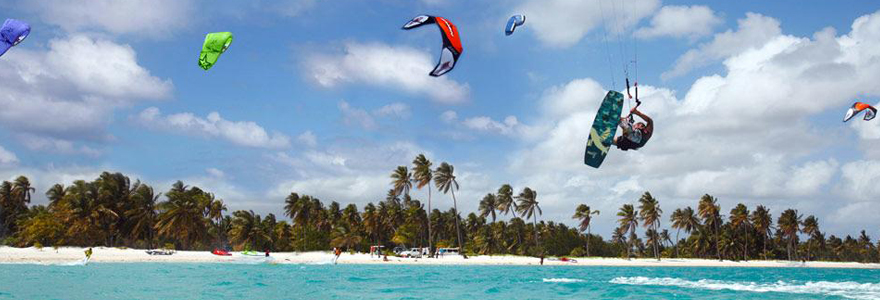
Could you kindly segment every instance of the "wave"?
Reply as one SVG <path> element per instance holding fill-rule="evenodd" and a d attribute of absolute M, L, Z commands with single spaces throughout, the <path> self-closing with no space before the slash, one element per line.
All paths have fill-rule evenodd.
<path fill-rule="evenodd" d="M 565 283 L 567 283 L 584 282 L 585 281 L 580 279 L 562 278 L 542 278 L 543 282 Z"/>
<path fill-rule="evenodd" d="M 620 277 L 614 278 L 610 282 L 616 284 L 668 286 L 699 289 L 745 291 L 752 292 L 774 292 L 800 294 L 811 294 L 837 296 L 853 299 L 880 299 L 880 283 L 861 283 L 848 281 L 844 282 L 816 281 L 778 281 L 774 283 L 741 282 L 703 279 L 694 281 L 677 278 L 652 278 L 638 276 L 640 277 Z"/>
<path fill-rule="evenodd" d="M 255 257 L 257 256 L 251 257 L 244 256 L 242 257 L 238 257 L 232 260 L 228 261 L 229 263 L 238 264 L 256 265 L 259 264 L 275 264 L 275 260 L 274 257 Z"/>

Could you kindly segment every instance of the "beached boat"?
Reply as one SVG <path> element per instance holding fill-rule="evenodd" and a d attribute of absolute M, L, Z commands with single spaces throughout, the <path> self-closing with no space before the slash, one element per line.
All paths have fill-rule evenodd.
<path fill-rule="evenodd" d="M 251 250 L 245 250 L 240 252 L 242 253 L 240 254 L 247 256 L 265 256 L 265 253 L 262 253 Z"/>
<path fill-rule="evenodd" d="M 153 249 L 149 250 L 146 250 L 145 252 L 150 255 L 172 255 L 176 253 L 174 250 L 168 249 Z"/>
<path fill-rule="evenodd" d="M 436 257 L 442 257 L 448 255 L 460 255 L 459 248 L 438 248 L 436 252 Z"/>
<path fill-rule="evenodd" d="M 222 256 L 230 256 L 232 255 L 229 251 L 221 249 L 214 249 L 211 253 L 215 255 Z"/>

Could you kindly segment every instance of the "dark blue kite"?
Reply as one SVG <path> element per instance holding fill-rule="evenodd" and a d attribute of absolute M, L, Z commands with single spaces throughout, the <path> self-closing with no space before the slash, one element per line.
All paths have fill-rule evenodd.
<path fill-rule="evenodd" d="M 505 30 L 505 34 L 508 36 L 512 35 L 517 27 L 523 25 L 525 21 L 525 16 L 523 15 L 513 15 L 515 16 L 511 16 L 507 23 Z"/>
<path fill-rule="evenodd" d="M 19 44 L 27 37 L 30 32 L 30 26 L 26 23 L 22 21 L 13 19 L 7 19 L 4 23 L 2 27 L 0 27 L 0 57 L 10 48 Z"/>

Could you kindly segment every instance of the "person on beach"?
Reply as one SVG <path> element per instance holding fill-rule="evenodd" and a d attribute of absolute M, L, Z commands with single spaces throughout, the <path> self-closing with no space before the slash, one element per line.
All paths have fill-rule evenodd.
<path fill-rule="evenodd" d="M 334 263 L 335 265 L 338 261 L 339 257 L 340 257 L 342 252 L 340 248 L 334 248 L 335 256 Z"/>
<path fill-rule="evenodd" d="M 270 253 L 268 249 L 266 250 L 265 251 L 265 257 L 269 257 L 270 255 Z"/>
<path fill-rule="evenodd" d="M 86 250 L 85 251 L 86 259 L 89 260 L 92 255 L 93 251 L 91 247 Z"/>

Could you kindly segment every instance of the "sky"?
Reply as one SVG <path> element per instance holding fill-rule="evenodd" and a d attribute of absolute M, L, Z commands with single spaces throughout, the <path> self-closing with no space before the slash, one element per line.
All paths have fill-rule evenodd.
<path fill-rule="evenodd" d="M 609 237 L 620 205 L 636 202 L 646 190 L 660 201 L 664 222 L 676 207 L 695 206 L 704 193 L 717 197 L 725 214 L 738 203 L 767 206 L 776 218 L 787 207 L 819 218 L 822 230 L 835 235 L 856 234 L 862 229 L 880 237 L 880 149 L 880 123 L 855 119 L 842 124 L 843 113 L 857 100 L 877 105 L 880 86 L 880 6 L 862 0 L 806 1 L 517 0 L 319 1 L 98 0 L 78 3 L 60 0 L 13 0 L 0 2 L 0 18 L 22 19 L 32 25 L 31 36 L 0 59 L 0 180 L 26 174 L 38 190 L 33 204 L 46 204 L 44 193 L 53 183 L 69 184 L 78 179 L 92 180 L 104 171 L 121 172 L 166 191 L 177 179 L 213 192 L 233 210 L 246 209 L 282 216 L 283 198 L 292 192 L 359 206 L 382 200 L 389 189 L 391 171 L 423 152 L 436 165 L 451 162 L 461 188 L 456 194 L 461 212 L 475 211 L 481 198 L 507 182 L 518 192 L 526 186 L 536 190 L 544 219 L 574 225 L 571 215 L 578 204 L 587 204 L 602 213 L 594 219 L 593 231 Z M 655 119 L 655 134 L 640 151 L 611 151 L 599 170 L 583 165 L 584 146 L 599 103 L 608 90 L 623 90 L 627 75 L 640 86 L 641 110 Z M 436 26 L 401 31 L 401 26 L 420 13 L 446 17 L 458 27 L 464 50 L 454 70 L 439 78 L 427 76 L 440 55 L 441 38 Z M 197 67 L 198 54 L 206 32 L 232 31 L 235 41 L 209 72 Z M 526 24 L 507 37 L 503 25 L 512 14 L 526 14 Z M 452 197 L 434 192 L 433 208 L 448 209 Z M 411 195 L 425 202 L 427 191 L 417 189 Z"/>

